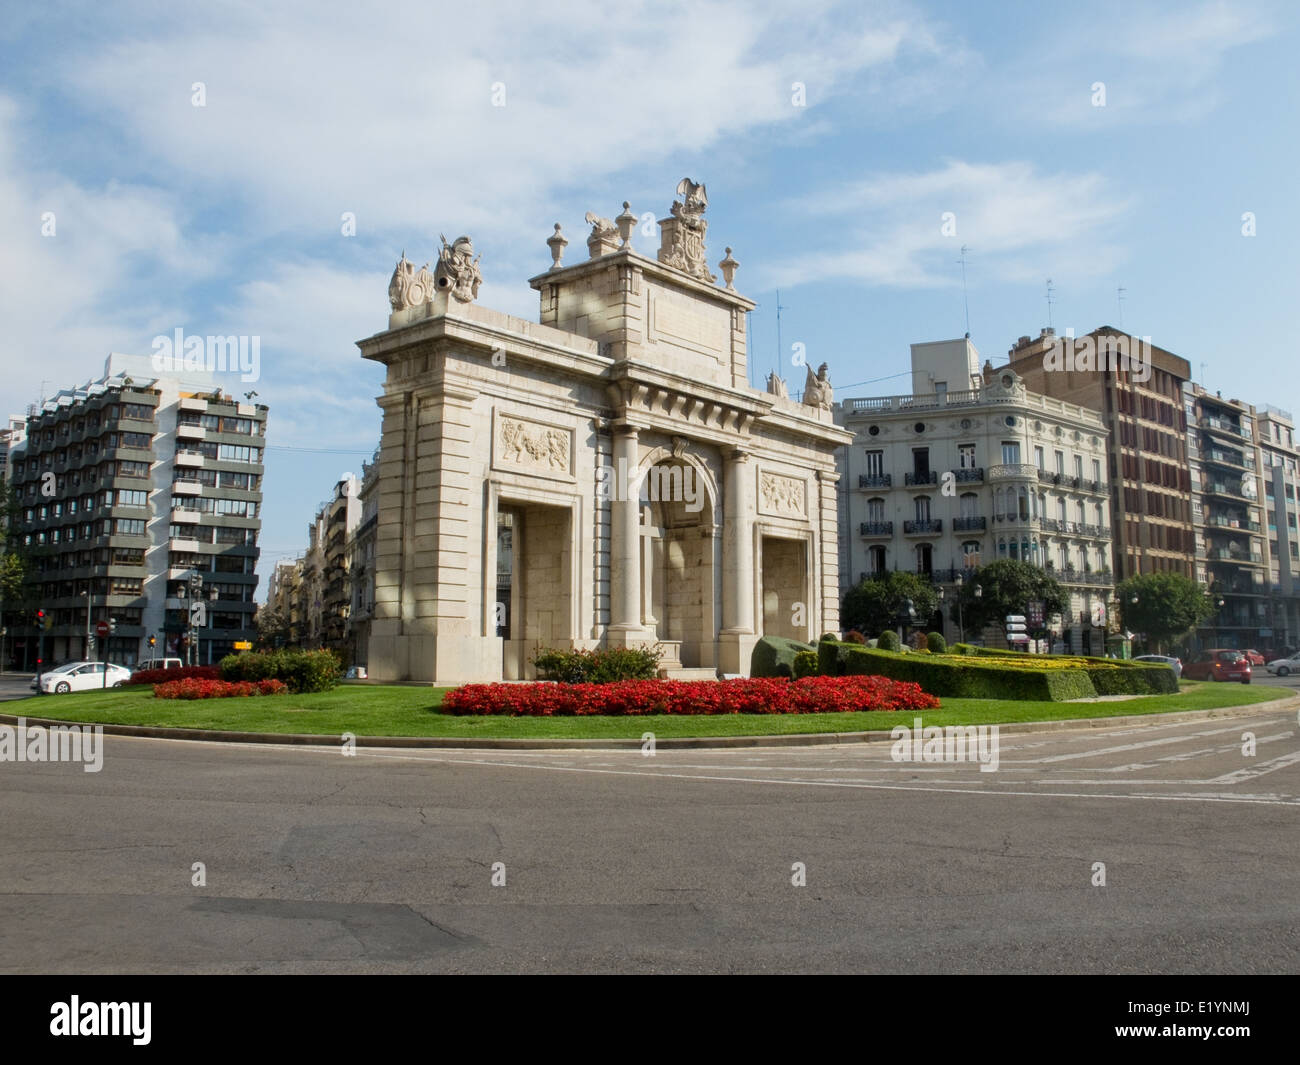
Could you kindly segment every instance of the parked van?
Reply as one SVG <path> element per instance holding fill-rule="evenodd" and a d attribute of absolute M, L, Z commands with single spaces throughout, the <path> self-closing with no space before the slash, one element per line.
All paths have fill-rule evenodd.
<path fill-rule="evenodd" d="M 136 672 L 148 670 L 181 669 L 184 665 L 181 659 L 176 657 L 144 659 L 135 668 Z"/>

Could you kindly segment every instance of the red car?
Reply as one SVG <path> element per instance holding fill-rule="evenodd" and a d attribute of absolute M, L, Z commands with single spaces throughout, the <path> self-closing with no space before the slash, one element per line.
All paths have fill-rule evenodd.
<path fill-rule="evenodd" d="M 1254 649 L 1247 649 L 1242 652 L 1245 656 L 1252 667 L 1265 665 L 1267 660 L 1263 654 Z"/>
<path fill-rule="evenodd" d="M 1234 649 L 1209 649 L 1199 653 L 1184 666 L 1183 678 L 1193 680 L 1226 681 L 1237 681 L 1244 684 L 1251 683 L 1252 669 L 1251 663 L 1241 651 Z"/>

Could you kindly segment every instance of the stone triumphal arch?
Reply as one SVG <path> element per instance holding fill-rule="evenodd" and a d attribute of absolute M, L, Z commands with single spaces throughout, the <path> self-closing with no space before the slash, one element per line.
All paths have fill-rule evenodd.
<path fill-rule="evenodd" d="M 765 391 L 748 385 L 746 314 L 755 305 L 733 288 L 738 265 L 727 248 L 719 282 L 706 261 L 706 188 L 683 179 L 652 258 L 632 247 L 638 220 L 627 204 L 614 220 L 588 214 L 587 259 L 565 265 L 566 239 L 558 223 L 547 242 L 552 266 L 529 281 L 541 298 L 540 323 L 523 320 L 478 305 L 479 259 L 468 236 L 443 243 L 433 268 L 399 260 L 389 287 L 389 328 L 359 343 L 362 355 L 385 365 L 374 610 L 368 667 L 371 677 L 453 683 L 529 676 L 529 660 L 539 648 L 664 645 L 663 667 L 679 677 L 747 673 L 753 644 L 764 632 L 810 640 L 838 626 L 835 450 L 851 437 L 832 423 L 827 368 L 807 369 L 801 400 L 791 400 L 783 380 L 770 374 Z"/>

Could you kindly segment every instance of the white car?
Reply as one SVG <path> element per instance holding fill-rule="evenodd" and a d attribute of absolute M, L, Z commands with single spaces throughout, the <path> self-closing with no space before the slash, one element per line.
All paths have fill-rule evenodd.
<path fill-rule="evenodd" d="M 74 691 L 94 690 L 106 687 L 119 688 L 131 676 L 131 670 L 115 664 L 89 661 L 74 661 L 54 668 L 43 673 L 31 684 L 32 690 L 44 694 L 62 694 Z"/>
<path fill-rule="evenodd" d="M 1268 673 L 1284 677 L 1294 672 L 1300 675 L 1300 652 L 1290 657 L 1271 661 L 1264 665 Z"/>

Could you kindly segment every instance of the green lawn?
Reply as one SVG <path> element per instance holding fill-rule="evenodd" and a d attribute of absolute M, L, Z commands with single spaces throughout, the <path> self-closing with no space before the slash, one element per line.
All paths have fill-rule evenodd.
<path fill-rule="evenodd" d="M 354 685 L 324 693 L 238 699 L 185 701 L 155 699 L 148 687 L 41 697 L 4 704 L 3 713 L 73 721 L 280 733 L 467 738 L 639 738 L 646 730 L 662 737 L 726 736 L 887 730 L 900 723 L 910 724 L 915 713 L 855 713 L 774 716 L 746 715 L 703 717 L 524 718 L 454 717 L 438 709 L 445 689 Z M 926 724 L 986 724 L 1117 716 L 1247 705 L 1287 697 L 1288 690 L 1269 687 L 1188 682 L 1179 693 L 1103 703 L 1069 703 L 945 698 L 941 710 L 920 713 Z"/>

